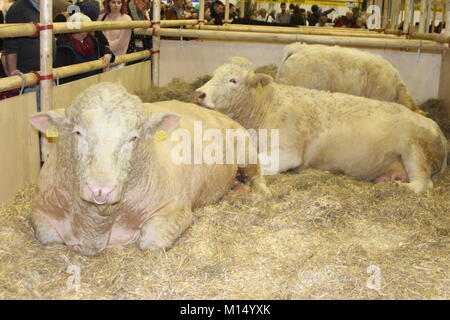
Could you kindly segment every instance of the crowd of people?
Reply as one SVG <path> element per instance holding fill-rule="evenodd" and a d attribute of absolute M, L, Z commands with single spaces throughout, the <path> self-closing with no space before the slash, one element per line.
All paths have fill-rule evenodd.
<path fill-rule="evenodd" d="M 131 29 L 83 32 L 57 35 L 54 44 L 54 68 L 101 59 L 104 63 L 103 71 L 108 71 L 116 56 L 151 48 L 151 37 L 135 35 Z M 54 22 L 95 21 L 116 21 L 149 20 L 152 15 L 152 7 L 151 0 L 104 0 L 102 9 L 96 0 L 78 0 L 75 4 L 77 8 L 69 13 L 72 3 L 67 0 L 53 0 Z M 367 13 L 356 10 L 350 10 L 345 15 L 338 17 L 332 21 L 328 16 L 334 9 L 324 10 L 316 5 L 311 5 L 311 11 L 307 11 L 297 5 L 281 3 L 279 13 L 274 10 L 270 12 L 263 8 L 252 12 L 250 20 L 283 25 L 331 26 L 349 28 L 366 28 Z M 1 56 L 0 77 L 19 75 L 39 70 L 39 37 L 4 38 L 0 43 Z M 8 3 L 0 13 L 0 23 L 17 23 L 32 22 L 39 23 L 40 17 L 40 0 L 13 0 L 13 3 Z M 161 3 L 161 19 L 171 20 L 178 19 L 199 19 L 199 7 L 198 3 L 194 6 L 191 0 L 169 0 L 165 3 Z M 219 0 L 205 0 L 204 23 L 220 25 L 225 22 L 225 4 Z M 65 79 L 61 79 L 60 83 L 68 82 L 102 72 L 102 70 L 85 73 Z M 239 9 L 230 3 L 229 14 L 229 20 L 235 20 L 239 18 Z M 36 86 L 25 90 L 40 92 Z M 7 97 L 9 93 L 0 93 L 0 98 Z M 17 94 L 17 90 L 13 90 L 10 94 Z M 124 64 L 113 67 L 121 68 Z"/>
<path fill-rule="evenodd" d="M 280 8 L 280 12 L 277 13 L 276 10 L 272 10 L 270 13 L 264 8 L 258 10 L 253 13 L 251 19 L 257 21 L 261 21 L 286 25 L 305 26 L 316 26 L 323 27 L 327 26 L 334 27 L 359 28 L 366 28 L 366 23 L 367 15 L 365 12 L 361 13 L 357 10 L 349 10 L 345 15 L 337 17 L 334 21 L 327 16 L 336 9 L 332 8 L 324 11 L 318 5 L 311 5 L 311 11 L 307 11 L 299 6 L 298 5 L 290 4 L 288 8 L 286 3 L 281 3 Z"/>
<path fill-rule="evenodd" d="M 102 59 L 104 66 L 103 70 L 92 71 L 62 79 L 60 83 L 68 82 L 90 76 L 101 72 L 110 70 L 110 64 L 114 62 L 116 56 L 151 48 L 151 37 L 134 35 L 131 29 L 122 29 L 91 32 L 78 32 L 56 35 L 53 46 L 54 50 L 53 64 L 54 68 Z M 54 22 L 65 22 L 72 23 L 96 21 L 116 21 L 149 20 L 150 0 L 104 0 L 102 11 L 98 2 L 94 0 L 79 0 L 74 8 L 71 2 L 64 0 L 53 0 Z M 40 44 L 39 37 L 19 37 L 17 38 L 6 38 L 0 43 L 1 57 L 2 62 L 0 73 L 3 77 L 23 74 L 40 70 Z M 40 23 L 40 0 L 15 0 L 8 8 L 4 19 L 4 23 Z M 0 93 L 0 98 L 6 98 L 17 94 L 18 89 Z M 34 91 L 39 95 L 39 85 L 27 88 L 23 92 Z M 113 67 L 121 68 L 124 64 Z"/>

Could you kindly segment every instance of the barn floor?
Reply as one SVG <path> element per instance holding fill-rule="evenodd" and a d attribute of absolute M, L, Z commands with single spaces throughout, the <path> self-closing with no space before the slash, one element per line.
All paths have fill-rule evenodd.
<path fill-rule="evenodd" d="M 41 245 L 34 238 L 28 219 L 33 188 L 29 188 L 18 193 L 14 204 L 0 209 L 0 299 L 286 299 L 449 299 L 450 275 L 449 247 L 450 207 L 450 168 L 435 183 L 435 189 L 418 196 L 408 190 L 390 183 L 373 184 L 314 170 L 288 173 L 266 177 L 274 196 L 272 200 L 262 202 L 253 194 L 242 195 L 232 191 L 219 203 L 196 210 L 193 224 L 169 251 L 157 253 L 143 252 L 133 246 L 109 250 L 96 257 L 80 256 L 62 245 Z M 73 284 L 73 268 L 80 268 L 80 285 L 77 291 Z"/>
<path fill-rule="evenodd" d="M 109 250 L 96 257 L 80 256 L 62 245 L 43 246 L 35 240 L 28 220 L 34 187 L 30 186 L 18 193 L 12 205 L 0 207 L 0 299 L 306 299 L 450 299 L 450 214 L 450 168 L 436 179 L 434 189 L 419 196 L 406 189 L 391 183 L 372 184 L 317 170 L 285 173 L 266 177 L 274 199 L 263 201 L 253 194 L 239 194 L 231 190 L 219 203 L 196 210 L 193 225 L 185 232 L 172 249 L 160 253 L 143 252 L 133 246 Z M 178 88 L 178 92 L 173 98 L 189 100 L 198 84 Z M 152 101 L 172 98 L 170 88 L 162 88 L 154 92 Z M 75 273 L 80 269 L 78 289 Z"/>

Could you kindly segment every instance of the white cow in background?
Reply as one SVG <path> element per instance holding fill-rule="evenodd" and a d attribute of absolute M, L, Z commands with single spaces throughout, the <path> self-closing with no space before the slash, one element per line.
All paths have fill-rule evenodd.
<path fill-rule="evenodd" d="M 197 103 L 205 107 L 219 111 L 231 117 L 248 129 L 279 129 L 279 172 L 295 168 L 313 168 L 343 173 L 354 178 L 378 182 L 382 181 L 399 180 L 415 192 L 420 193 L 433 187 L 431 176 L 443 172 L 447 166 L 448 143 L 437 123 L 398 104 L 340 93 L 334 93 L 274 83 L 272 78 L 266 74 L 254 74 L 252 63 L 244 58 L 234 57 L 216 69 L 212 79 L 194 93 Z"/>
<path fill-rule="evenodd" d="M 386 101 L 399 103 L 418 113 L 424 114 L 417 106 L 397 70 L 387 61 L 380 56 L 355 49 L 336 46 L 312 45 L 296 43 L 284 47 L 275 82 L 313 89 L 344 93 Z"/>

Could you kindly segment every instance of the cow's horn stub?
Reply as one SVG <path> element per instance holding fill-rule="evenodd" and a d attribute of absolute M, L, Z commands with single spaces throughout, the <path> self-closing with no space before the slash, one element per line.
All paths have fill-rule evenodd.
<path fill-rule="evenodd" d="M 249 60 L 245 58 L 241 57 L 230 57 L 228 60 L 229 63 L 233 64 L 238 65 L 245 68 L 249 70 L 252 70 L 253 66 L 253 63 Z"/>

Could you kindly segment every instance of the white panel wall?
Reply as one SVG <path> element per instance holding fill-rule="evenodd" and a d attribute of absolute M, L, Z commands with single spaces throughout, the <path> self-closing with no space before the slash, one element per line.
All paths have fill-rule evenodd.
<path fill-rule="evenodd" d="M 183 78 L 188 81 L 194 80 L 199 76 L 212 73 L 215 68 L 226 61 L 229 56 L 241 56 L 250 59 L 257 67 L 269 64 L 277 64 L 282 49 L 284 45 L 280 44 L 208 41 L 184 41 L 162 40 L 161 43 L 160 80 L 163 87 L 175 77 Z M 420 104 L 430 98 L 437 98 L 438 94 L 441 63 L 441 54 L 433 53 L 423 53 L 405 52 L 397 50 L 384 50 L 368 49 L 364 50 L 381 55 L 397 68 L 416 101 Z"/>

